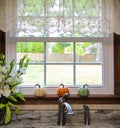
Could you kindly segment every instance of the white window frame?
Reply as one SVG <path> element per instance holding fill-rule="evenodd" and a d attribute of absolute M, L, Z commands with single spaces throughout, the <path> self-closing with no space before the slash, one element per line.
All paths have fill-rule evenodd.
<path fill-rule="evenodd" d="M 10 37 L 10 33 L 8 31 L 6 38 L 6 56 L 7 62 L 9 62 L 13 59 L 16 59 L 16 42 L 50 42 L 56 42 L 54 41 L 63 42 L 102 42 L 103 46 L 103 75 L 104 73 L 103 77 L 103 81 L 104 85 L 101 87 L 93 87 L 89 88 L 90 90 L 90 94 L 114 94 L 114 66 L 113 59 L 114 61 L 113 52 L 113 34 L 112 34 L 108 37 L 63 37 L 65 38 L 57 37 Z M 23 87 L 24 86 L 20 87 L 20 89 L 23 93 L 27 95 L 28 94 L 33 94 L 34 88 L 35 87 Z M 56 94 L 56 88 L 58 87 L 54 88 L 46 87 L 47 93 L 50 94 Z M 76 94 L 78 88 L 74 87 L 76 88 L 70 88 L 70 93 L 72 94 Z"/>

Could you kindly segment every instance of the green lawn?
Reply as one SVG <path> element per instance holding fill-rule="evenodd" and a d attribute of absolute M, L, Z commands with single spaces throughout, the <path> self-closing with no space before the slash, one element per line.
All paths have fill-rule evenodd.
<path fill-rule="evenodd" d="M 61 82 L 65 84 L 66 85 L 72 85 L 73 79 L 73 73 L 72 66 L 70 65 L 50 65 L 46 67 L 47 72 L 46 75 L 47 76 L 46 83 L 49 86 L 55 86 L 60 84 Z M 82 85 L 86 83 L 92 85 L 101 85 L 102 83 L 102 67 L 99 65 L 86 65 L 88 66 L 82 65 L 78 65 L 76 68 L 76 84 L 78 85 Z M 29 85 L 35 85 L 37 83 L 44 85 L 44 69 L 42 65 L 29 65 L 28 68 L 27 72 L 23 77 L 24 83 L 22 84 Z"/>

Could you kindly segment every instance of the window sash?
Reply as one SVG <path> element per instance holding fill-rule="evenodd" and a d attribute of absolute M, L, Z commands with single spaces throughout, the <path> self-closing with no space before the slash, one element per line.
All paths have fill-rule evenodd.
<path fill-rule="evenodd" d="M 80 75 L 82 74 L 77 73 L 77 67 L 80 66 L 80 67 L 84 65 L 85 66 L 90 65 L 88 66 L 101 65 L 101 69 L 100 73 L 101 81 L 99 77 L 98 82 L 97 84 L 96 82 L 96 84 L 96 88 L 97 87 L 103 86 L 103 81 L 101 80 L 103 80 L 101 75 L 102 75 L 103 68 L 103 64 L 102 60 L 101 62 L 77 62 L 76 57 L 76 52 L 77 44 L 80 43 L 78 44 L 83 43 L 87 43 L 85 42 L 71 42 L 71 45 L 74 47 L 72 48 L 73 54 L 73 60 L 70 62 L 48 62 L 47 58 L 48 56 L 47 52 L 48 52 L 47 48 L 48 47 L 46 46 L 50 44 L 50 42 L 44 42 L 44 51 L 43 49 L 44 53 L 43 52 L 44 56 L 43 62 L 31 62 L 30 65 L 43 65 L 44 69 L 44 82 L 45 83 L 41 82 L 41 85 L 42 83 L 44 87 L 52 87 L 57 86 L 58 82 L 57 81 L 65 83 L 66 83 L 66 86 L 75 87 L 80 87 L 78 86 L 82 85 L 80 81 L 80 83 L 76 82 L 78 81 L 78 74 Z M 71 82 L 69 83 L 67 82 L 71 80 L 70 79 L 69 77 L 68 81 L 64 80 L 65 76 L 63 79 L 61 75 L 59 80 L 58 78 L 59 72 L 58 72 L 56 76 L 57 82 L 56 80 L 51 81 L 51 84 L 47 75 L 48 75 L 49 70 L 46 69 L 49 67 L 54 65 L 55 67 L 57 66 L 61 66 L 58 69 L 62 66 L 64 67 L 65 65 L 72 66 L 71 69 L 72 72 L 70 74 L 72 75 Z M 85 84 L 85 83 L 90 84 L 91 83 L 91 84 L 90 86 L 95 86 L 94 84 L 95 84 L 95 83 L 93 84 L 91 82 L 87 76 L 85 77 L 87 78 L 85 82 L 84 77 L 80 76 L 83 78 L 82 83 Z M 24 85 L 26 84 L 27 87 L 28 83 L 27 80 Z M 51 72 L 51 75 L 49 74 L 51 77 L 52 73 Z M 21 43 L 25 43 L 27 42 L 23 42 Z M 56 73 L 53 71 L 52 69 L 53 73 Z M 47 81 L 49 80 L 49 84 Z M 61 68 L 60 72 L 62 70 Z M 28 79 L 30 79 L 29 76 Z M 41 42 L 36 42 L 39 43 Z M 85 73 L 84 71 L 83 74 Z M 88 74 L 87 71 L 86 73 Z M 43 43 L 42 41 L 41 43 Z M 39 75 L 38 73 L 37 75 Z M 29 54 L 28 55 L 29 57 Z M 92 72 L 91 73 L 92 75 Z"/>
<path fill-rule="evenodd" d="M 6 57 L 8 62 L 13 59 L 16 59 L 16 42 L 48 42 L 54 42 L 52 41 L 59 42 L 89 42 L 102 42 L 103 46 L 103 59 L 104 67 L 103 72 L 104 72 L 103 76 L 104 86 L 101 88 L 98 87 L 98 88 L 93 87 L 91 88 L 90 89 L 91 94 L 114 94 L 114 82 L 113 75 L 114 77 L 113 62 L 113 35 L 109 35 L 111 36 L 105 38 L 97 37 L 93 38 L 95 37 L 77 38 L 48 38 L 50 37 L 42 38 L 37 37 L 39 38 L 32 37 L 34 38 L 29 37 L 29 38 L 18 37 L 14 37 L 10 38 L 10 33 L 7 33 L 6 48 Z M 27 88 L 24 86 L 20 87 L 23 92 L 25 92 L 25 94 L 31 94 L 34 88 L 34 86 L 32 87 L 27 87 Z M 48 88 L 50 87 L 46 88 L 49 94 L 56 94 L 56 88 Z M 71 88 L 72 90 L 72 94 L 76 93 L 76 89 L 78 88 Z M 27 91 L 30 89 L 30 92 Z M 10 55 L 12 56 L 9 56 Z"/>

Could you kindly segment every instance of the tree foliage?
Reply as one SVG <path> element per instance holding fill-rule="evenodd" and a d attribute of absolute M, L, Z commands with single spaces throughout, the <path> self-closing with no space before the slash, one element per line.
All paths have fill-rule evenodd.
<path fill-rule="evenodd" d="M 17 52 L 23 52 L 30 53 L 28 52 L 35 53 L 43 53 L 44 51 L 44 43 L 39 43 L 41 42 L 37 43 L 39 42 L 18 42 L 17 45 Z"/>
<path fill-rule="evenodd" d="M 59 42 L 55 44 L 52 49 L 52 52 L 57 53 L 64 53 L 65 48 L 69 46 L 70 46 L 70 44 L 65 42 Z"/>

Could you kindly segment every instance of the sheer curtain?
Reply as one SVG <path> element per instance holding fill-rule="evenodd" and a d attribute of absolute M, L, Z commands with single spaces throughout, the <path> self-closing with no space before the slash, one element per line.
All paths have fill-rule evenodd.
<path fill-rule="evenodd" d="M 5 32 L 11 31 L 12 30 L 15 25 L 16 27 L 17 21 L 17 14 L 16 16 L 17 12 L 17 9 L 16 11 L 17 7 L 16 4 L 17 6 L 16 0 L 0 0 L 0 30 L 4 31 Z"/>
<path fill-rule="evenodd" d="M 87 37 L 85 36 L 94 37 L 105 37 L 114 32 L 118 34 L 120 34 L 120 0 L 67 0 L 1 0 L 0 5 L 0 30 L 1 30 L 5 32 L 11 31 L 15 36 L 24 37 L 28 37 L 32 36 L 37 37 L 57 37 L 66 36 L 72 37 L 70 36 L 77 37 Z"/>

